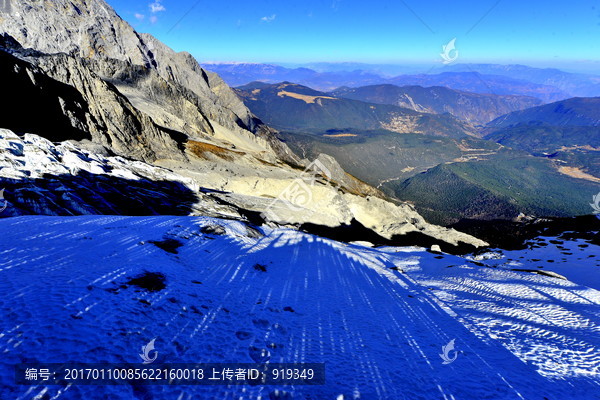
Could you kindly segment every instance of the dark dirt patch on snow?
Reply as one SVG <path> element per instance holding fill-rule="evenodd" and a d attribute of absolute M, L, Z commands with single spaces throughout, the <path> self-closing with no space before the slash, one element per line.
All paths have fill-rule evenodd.
<path fill-rule="evenodd" d="M 166 288 L 166 278 L 164 274 L 156 272 L 147 272 L 130 279 L 127 283 L 128 285 L 132 285 L 151 292 L 156 292 L 162 290 Z"/>

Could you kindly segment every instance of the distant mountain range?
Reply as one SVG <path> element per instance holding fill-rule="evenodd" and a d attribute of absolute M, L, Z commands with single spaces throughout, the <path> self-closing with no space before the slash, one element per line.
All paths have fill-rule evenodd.
<path fill-rule="evenodd" d="M 591 97 L 600 95 L 600 76 L 595 76 L 586 74 L 566 72 L 555 68 L 534 68 L 522 65 L 477 64 L 458 64 L 445 67 L 445 69 L 455 72 L 467 72 L 476 71 L 482 74 L 506 76 L 511 78 L 554 87 L 573 96 Z"/>
<path fill-rule="evenodd" d="M 487 139 L 495 141 L 504 145 L 534 153 L 544 153 L 548 154 L 556 151 L 568 149 L 591 150 L 600 150 L 600 98 L 574 98 L 510 113 L 491 121 L 484 130 Z"/>
<path fill-rule="evenodd" d="M 489 124 L 490 127 L 504 127 L 513 126 L 522 123 L 543 122 L 550 125 L 565 126 L 600 126 L 600 97 L 594 98 L 573 98 L 523 110 L 513 112 L 498 118 Z"/>
<path fill-rule="evenodd" d="M 536 155 L 543 155 L 563 164 L 562 171 L 584 179 L 600 182 L 600 98 L 574 98 L 508 114 L 489 123 L 484 130 L 486 139 L 517 149 L 523 150 Z"/>
<path fill-rule="evenodd" d="M 488 93 L 500 95 L 518 95 L 535 97 L 545 102 L 561 100 L 576 96 L 600 96 L 600 76 L 573 73 L 552 69 L 536 68 L 520 65 L 472 64 L 459 64 L 436 68 L 429 68 L 429 73 L 415 73 L 415 67 L 372 65 L 356 63 L 342 63 L 338 64 L 324 63 L 309 64 L 310 67 L 290 68 L 269 64 L 235 63 L 209 63 L 204 66 L 209 70 L 217 73 L 231 86 L 239 86 L 255 81 L 273 83 L 288 81 L 304 85 L 322 91 L 331 91 L 343 86 L 354 87 L 383 84 L 431 86 L 445 86 L 453 89 L 478 93 Z"/>
<path fill-rule="evenodd" d="M 232 87 L 244 85 L 255 81 L 259 81 L 267 83 L 275 83 L 287 81 L 305 85 L 316 89 L 325 91 L 332 90 L 341 86 L 358 86 L 381 83 L 382 78 L 379 74 L 360 70 L 354 71 L 342 71 L 320 72 L 307 68 L 287 68 L 275 65 L 267 64 L 237 63 L 230 64 L 205 64 L 207 69 L 218 74 Z"/>
<path fill-rule="evenodd" d="M 582 179 L 568 173 L 570 169 L 562 170 L 563 164 L 547 158 L 535 157 L 517 152 L 501 152 L 482 160 L 441 164 L 425 172 L 398 183 L 394 188 L 396 197 L 414 203 L 418 211 L 430 221 L 435 221 L 440 224 L 449 225 L 464 219 L 490 220 L 495 219 L 515 219 L 520 214 L 531 216 L 553 216 L 558 217 L 591 214 L 589 201 L 600 189 L 599 182 Z"/>
<path fill-rule="evenodd" d="M 499 95 L 509 95 L 530 96 L 538 98 L 546 102 L 569 98 L 570 94 L 552 86 L 539 84 L 519 79 L 498 75 L 481 74 L 475 71 L 468 71 L 466 72 L 444 72 L 436 74 L 402 75 L 394 78 L 388 79 L 387 82 L 400 86 L 410 85 L 431 86 L 444 86 L 453 89 L 477 93 L 489 93 Z"/>
<path fill-rule="evenodd" d="M 415 86 L 405 86 L 401 87 L 389 84 L 352 88 L 344 87 L 331 92 L 334 96 L 374 103 L 395 105 L 421 112 L 438 114 L 449 113 L 462 120 L 476 124 L 485 124 L 502 115 L 515 111 L 540 105 L 542 101 L 533 97 L 471 93 L 438 86 L 429 87 Z"/>
<path fill-rule="evenodd" d="M 235 89 L 248 108 L 263 121 L 280 130 L 324 133 L 328 131 L 349 129 L 350 131 L 342 134 L 349 135 L 358 130 L 376 130 L 381 129 L 401 133 L 415 133 L 460 138 L 475 133 L 473 128 L 448 114 L 438 115 L 419 112 L 393 105 L 368 103 L 361 101 L 335 97 L 330 94 L 318 91 L 305 86 L 286 82 L 275 84 L 256 82 Z"/>
<path fill-rule="evenodd" d="M 419 211 L 433 222 L 447 223 L 461 219 L 484 219 L 492 217 L 508 217 L 517 213 L 550 216 L 567 216 L 590 213 L 589 198 L 600 190 L 600 98 L 573 98 L 506 114 L 489 123 L 483 131 L 488 133 L 485 138 L 515 150 L 506 152 L 498 152 L 485 160 L 440 165 L 424 173 L 396 185 L 395 195 L 404 200 L 414 201 Z"/>
<path fill-rule="evenodd" d="M 471 93 L 442 87 L 378 85 L 356 88 L 343 88 L 327 93 L 287 82 L 276 84 L 256 82 L 235 89 L 248 108 L 260 118 L 281 131 L 280 135 L 292 150 L 302 157 L 312 158 L 324 153 L 335 157 L 346 171 L 397 199 L 412 202 L 418 211 L 430 221 L 438 224 L 451 225 L 465 219 L 516 219 L 520 214 L 539 216 L 572 216 L 590 213 L 589 198 L 600 190 L 600 119 L 598 114 L 600 98 L 574 98 L 540 106 L 541 100 L 530 97 Z M 452 116 L 485 122 L 506 110 L 507 112 L 477 130 L 473 125 Z M 484 136 L 485 140 L 477 139 L 474 134 Z"/>

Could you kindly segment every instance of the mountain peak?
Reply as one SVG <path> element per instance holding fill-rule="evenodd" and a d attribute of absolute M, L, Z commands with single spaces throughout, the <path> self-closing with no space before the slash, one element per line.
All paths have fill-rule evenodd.
<path fill-rule="evenodd" d="M 8 33 L 12 36 L 23 46 L 47 53 L 63 53 L 72 54 L 85 58 L 102 56 L 139 65 L 151 65 L 153 60 L 151 53 L 134 29 L 126 22 L 103 0 L 88 1 L 78 0 L 27 1 L 12 2 L 12 13 L 11 18 L 0 19 L 0 30 Z"/>

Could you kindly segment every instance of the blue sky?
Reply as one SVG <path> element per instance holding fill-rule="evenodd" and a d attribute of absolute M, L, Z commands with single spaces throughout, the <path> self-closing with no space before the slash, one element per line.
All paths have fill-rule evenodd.
<path fill-rule="evenodd" d="M 480 0 L 476 1 L 378 0 L 365 1 L 347 0 L 283 0 L 235 0 L 213 1 L 199 0 L 106 0 L 139 31 L 151 33 L 177 51 L 187 50 L 201 61 L 232 61 L 297 63 L 321 61 L 337 62 L 346 61 L 374 63 L 433 63 L 439 61 L 442 45 L 455 38 L 461 62 L 527 63 L 531 65 L 559 66 L 581 61 L 600 61 L 600 3 L 596 0 L 574 0 L 569 2 L 550 0 Z"/>

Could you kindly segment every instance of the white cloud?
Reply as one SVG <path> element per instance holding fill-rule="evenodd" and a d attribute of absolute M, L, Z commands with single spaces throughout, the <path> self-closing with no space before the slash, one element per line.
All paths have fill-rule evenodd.
<path fill-rule="evenodd" d="M 156 0 L 148 5 L 152 13 L 156 13 L 164 11 L 166 11 L 166 8 L 161 4 L 161 0 Z"/>
<path fill-rule="evenodd" d="M 144 14 L 136 13 L 135 13 L 134 17 L 140 21 L 144 20 L 145 16 Z"/>
<path fill-rule="evenodd" d="M 272 14 L 271 16 L 265 16 L 261 18 L 261 21 L 264 22 L 271 22 L 276 19 L 276 14 Z"/>
<path fill-rule="evenodd" d="M 153 15 L 153 16 L 150 17 L 149 20 L 152 24 L 156 23 L 158 19 L 157 17 Z"/>

